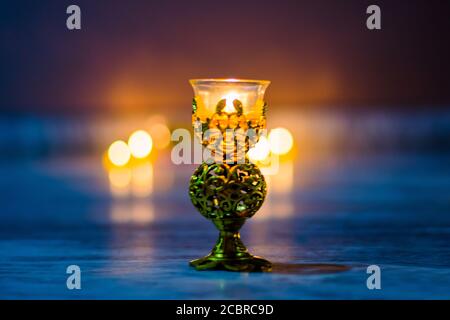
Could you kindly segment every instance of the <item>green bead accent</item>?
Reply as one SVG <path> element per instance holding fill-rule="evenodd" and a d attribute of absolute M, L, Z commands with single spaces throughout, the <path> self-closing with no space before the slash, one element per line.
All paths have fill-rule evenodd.
<path fill-rule="evenodd" d="M 246 219 L 252 217 L 262 205 L 266 195 L 266 183 L 262 174 L 258 167 L 252 163 L 236 164 L 232 165 L 215 163 L 211 164 L 204 163 L 197 168 L 192 177 L 190 183 L 189 193 L 192 203 L 204 217 L 211 220 L 220 232 L 219 238 L 211 253 L 207 256 L 193 261 L 189 264 L 199 270 L 212 270 L 216 269 L 234 271 L 271 271 L 272 266 L 270 262 L 262 258 L 251 255 L 240 239 L 239 231 Z"/>
<path fill-rule="evenodd" d="M 197 103 L 195 99 L 196 98 L 193 98 L 192 105 L 192 114 L 195 114 L 197 111 Z"/>

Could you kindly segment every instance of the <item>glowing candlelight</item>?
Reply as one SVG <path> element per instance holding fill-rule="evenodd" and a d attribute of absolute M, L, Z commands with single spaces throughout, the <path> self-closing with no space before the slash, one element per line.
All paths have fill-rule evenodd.
<path fill-rule="evenodd" d="M 153 145 L 153 142 L 151 137 L 146 131 L 142 130 L 138 130 L 138 131 L 133 132 L 128 141 L 128 145 L 131 153 L 135 158 L 143 158 L 147 157 L 150 153 L 152 149 Z"/>
<path fill-rule="evenodd" d="M 229 92 L 229 93 L 222 97 L 222 99 L 226 99 L 226 105 L 223 111 L 230 114 L 236 112 L 236 110 L 233 103 L 235 99 L 240 101 L 240 99 L 239 94 L 235 92 Z"/>
<path fill-rule="evenodd" d="M 119 140 L 112 143 L 108 150 L 108 157 L 111 162 L 112 163 L 117 166 L 123 166 L 127 164 L 130 159 L 131 155 L 131 154 L 130 150 L 128 146 L 124 141 Z"/>
<path fill-rule="evenodd" d="M 249 120 L 259 121 L 260 117 L 264 116 L 264 93 L 270 82 L 263 80 L 229 79 L 194 79 L 189 81 L 194 88 L 195 98 L 195 106 L 194 115 L 202 122 L 207 122 L 217 110 L 216 109 L 219 102 L 225 99 L 225 106 L 222 111 L 229 114 L 237 112 L 233 102 L 237 100 L 241 103 L 243 115 Z"/>

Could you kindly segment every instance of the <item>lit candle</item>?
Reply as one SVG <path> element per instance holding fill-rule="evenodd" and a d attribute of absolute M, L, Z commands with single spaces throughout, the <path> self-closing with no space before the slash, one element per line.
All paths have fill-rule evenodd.
<path fill-rule="evenodd" d="M 215 155 L 221 158 L 226 158 L 228 162 L 237 160 L 237 157 L 242 158 L 241 155 L 237 156 L 237 149 L 242 150 L 245 156 L 249 148 L 253 146 L 257 141 L 262 129 L 265 129 L 265 112 L 264 93 L 270 82 L 262 80 L 217 79 L 198 79 L 189 81 L 194 89 L 195 95 L 193 109 L 193 119 L 196 136 L 200 138 L 202 144 L 214 151 Z M 256 134 L 249 141 L 242 137 L 248 134 L 248 129 L 253 129 Z M 214 134 L 210 135 L 204 140 L 204 133 L 206 129 L 214 130 Z M 222 146 L 217 146 L 215 143 L 220 135 L 224 138 Z M 229 134 L 229 130 L 233 130 L 233 136 Z M 237 143 L 233 142 L 236 136 Z"/>
<path fill-rule="evenodd" d="M 236 112 L 236 110 L 233 104 L 234 101 L 236 100 L 240 101 L 240 96 L 235 92 L 230 92 L 223 97 L 221 98 L 226 100 L 226 105 L 223 111 L 228 113 L 232 113 Z"/>

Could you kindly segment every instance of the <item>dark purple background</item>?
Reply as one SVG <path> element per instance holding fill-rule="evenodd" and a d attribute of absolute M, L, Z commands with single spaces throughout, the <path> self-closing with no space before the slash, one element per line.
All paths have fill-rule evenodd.
<path fill-rule="evenodd" d="M 173 0 L 167 1 L 3 1 L 0 5 L 0 34 L 1 40 L 0 61 L 0 109 L 8 113 L 22 112 L 51 113 L 158 111 L 185 107 L 192 94 L 186 79 L 198 77 L 241 77 L 273 80 L 268 94 L 272 105 L 281 107 L 318 106 L 370 108 L 382 106 L 392 108 L 432 108 L 448 106 L 450 101 L 449 78 L 450 70 L 449 25 L 450 6 L 448 1 L 258 1 L 254 0 L 200 1 Z M 369 4 L 380 4 L 382 11 L 382 31 L 369 31 L 366 27 L 366 9 Z M 76 3 L 82 9 L 82 31 L 69 31 L 66 27 L 66 6 Z"/>

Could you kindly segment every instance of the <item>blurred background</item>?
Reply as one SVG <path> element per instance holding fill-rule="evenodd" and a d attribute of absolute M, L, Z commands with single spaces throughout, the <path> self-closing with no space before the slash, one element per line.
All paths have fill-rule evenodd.
<path fill-rule="evenodd" d="M 217 233 L 194 209 L 187 196 L 188 181 L 196 165 L 172 165 L 170 133 L 177 128 L 191 129 L 191 102 L 193 94 L 187 79 L 225 77 L 272 80 L 265 99 L 269 102 L 268 127 L 285 142 L 279 147 L 268 142 L 260 153 L 260 161 L 274 153 L 280 156 L 280 171 L 267 175 L 269 195 L 262 209 L 244 229 L 244 239 L 260 254 L 281 262 L 339 262 L 353 266 L 377 263 L 393 268 L 392 289 L 382 292 L 388 298 L 416 297 L 426 287 L 429 297 L 449 296 L 443 285 L 430 289 L 431 278 L 424 277 L 417 284 L 395 278 L 405 272 L 401 267 L 434 268 L 448 277 L 450 214 L 450 156 L 450 84 L 449 3 L 445 1 L 376 1 L 382 12 L 382 30 L 371 31 L 366 28 L 366 8 L 374 1 L 203 1 L 21 1 L 0 3 L 0 241 L 3 279 L 0 294 L 6 297 L 71 297 L 52 277 L 65 277 L 62 267 L 76 261 L 90 272 L 92 286 L 86 297 L 203 298 L 202 292 L 192 289 L 192 281 L 202 281 L 185 269 L 187 261 L 207 253 Z M 230 276 L 209 275 L 210 298 L 277 298 L 322 297 L 309 283 L 286 284 L 275 296 L 257 294 L 252 287 L 267 284 L 267 279 L 244 280 Z M 66 8 L 73 3 L 81 7 L 82 30 L 70 31 L 66 28 Z M 368 297 L 355 276 L 347 276 L 346 283 L 358 297 Z M 188 282 L 171 283 L 167 276 L 179 269 Z M 114 282 L 125 277 L 135 285 L 128 291 L 110 290 L 124 285 Z M 27 275 L 36 271 L 50 273 L 44 282 Z M 330 282 L 320 288 L 333 293 L 339 284 Z M 234 286 L 239 283 L 249 289 L 237 294 Z M 143 275 L 152 281 L 152 290 L 141 279 Z M 172 256 L 166 252 L 176 246 Z M 157 278 L 169 281 L 161 284 Z"/>

